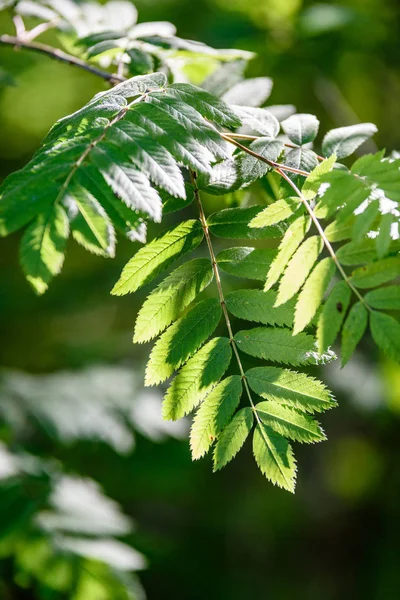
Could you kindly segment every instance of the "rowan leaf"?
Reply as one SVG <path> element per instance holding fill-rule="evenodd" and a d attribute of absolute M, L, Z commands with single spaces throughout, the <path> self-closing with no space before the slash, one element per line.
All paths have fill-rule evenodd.
<path fill-rule="evenodd" d="M 325 352 L 335 341 L 346 315 L 351 299 L 351 291 L 348 285 L 345 281 L 339 281 L 333 288 L 324 304 L 318 321 L 317 332 L 318 351 L 321 353 Z"/>
<path fill-rule="evenodd" d="M 391 257 L 379 260 L 366 265 L 353 271 L 350 280 L 356 287 L 365 288 L 375 287 L 394 279 L 400 275 L 400 257 Z"/>
<path fill-rule="evenodd" d="M 400 286 L 396 285 L 392 285 L 373 290 L 367 293 L 364 298 L 365 300 L 372 308 L 380 310 L 400 310 Z"/>
<path fill-rule="evenodd" d="M 275 306 L 277 295 L 273 289 L 267 292 L 252 289 L 250 290 L 240 290 L 229 292 L 225 298 L 226 307 L 231 314 L 241 319 L 262 323 L 267 325 L 288 326 L 292 326 L 294 313 L 295 299 L 280 306 Z"/>
<path fill-rule="evenodd" d="M 290 299 L 299 291 L 305 281 L 323 249 L 324 245 L 322 239 L 316 235 L 305 240 L 296 251 L 290 260 L 280 281 L 279 289 L 276 306 L 286 303 Z"/>
<path fill-rule="evenodd" d="M 290 259 L 304 238 L 310 223 L 309 219 L 304 216 L 300 216 L 291 224 L 285 233 L 279 246 L 278 253 L 271 265 L 264 288 L 265 291 L 269 290 L 277 281 L 286 267 Z"/>
<path fill-rule="evenodd" d="M 269 361 L 298 366 L 296 365 L 314 364 L 318 362 L 319 358 L 315 350 L 315 341 L 312 336 L 304 333 L 293 335 L 291 330 L 286 328 L 261 327 L 251 329 L 237 332 L 235 336 L 235 340 L 238 347 L 241 351 L 252 356 Z"/>
<path fill-rule="evenodd" d="M 322 151 L 325 156 L 330 156 L 334 152 L 339 160 L 352 154 L 360 146 L 377 132 L 377 129 L 375 125 L 371 123 L 362 123 L 355 125 L 333 129 L 326 134 L 322 142 Z"/>
<path fill-rule="evenodd" d="M 325 440 L 326 436 L 320 426 L 312 417 L 305 415 L 274 401 L 265 401 L 257 404 L 256 409 L 262 423 L 281 435 L 295 441 L 307 443 L 313 443 Z"/>
<path fill-rule="evenodd" d="M 242 384 L 240 375 L 233 375 L 220 382 L 210 393 L 203 402 L 195 415 L 190 432 L 190 443 L 192 459 L 197 459 L 203 456 L 209 449 L 231 418 L 239 402 L 242 392 Z"/>
<path fill-rule="evenodd" d="M 316 266 L 307 280 L 302 290 L 299 295 L 295 310 L 294 325 L 293 331 L 294 335 L 302 331 L 310 322 L 316 313 L 323 299 L 325 293 L 336 270 L 336 266 L 332 258 L 328 257 L 321 260 Z"/>
<path fill-rule="evenodd" d="M 300 202 L 299 198 L 286 198 L 277 201 L 271 204 L 252 219 L 249 224 L 249 227 L 254 228 L 260 228 L 275 225 L 292 216 L 299 206 Z"/>
<path fill-rule="evenodd" d="M 216 258 L 218 266 L 225 272 L 238 277 L 264 281 L 266 277 L 272 262 L 276 255 L 276 250 L 272 249 L 267 249 L 244 247 L 236 247 L 223 250 L 218 254 Z"/>
<path fill-rule="evenodd" d="M 301 411 L 311 413 L 324 411 L 330 409 L 336 404 L 328 389 L 319 381 L 303 373 L 299 373 L 291 370 L 274 367 L 257 367 L 249 369 L 246 373 L 246 376 L 251 389 L 261 397 Z"/>
<path fill-rule="evenodd" d="M 22 237 L 20 247 L 20 259 L 21 265 L 29 282 L 37 293 L 41 294 L 45 292 L 52 277 L 58 274 L 61 270 L 64 259 L 64 252 L 68 237 L 69 231 L 68 219 L 62 207 L 58 205 L 54 205 L 49 207 L 48 211 L 40 214 L 28 227 Z"/>
<path fill-rule="evenodd" d="M 263 423 L 257 423 L 253 436 L 253 453 L 257 464 L 263 474 L 275 485 L 294 493 L 295 489 L 296 475 L 296 464 L 292 449 L 290 445 L 285 438 Z"/>
<path fill-rule="evenodd" d="M 186 253 L 196 248 L 201 242 L 203 238 L 203 231 L 199 220 L 190 220 L 181 223 L 161 236 L 153 240 L 137 252 L 124 268 L 120 277 L 111 292 L 113 295 L 123 295 L 135 291 L 153 279 L 163 271 L 173 262 Z"/>
<path fill-rule="evenodd" d="M 232 208 L 224 209 L 211 215 L 207 219 L 207 224 L 212 234 L 218 237 L 233 239 L 247 239 L 270 238 L 279 237 L 283 231 L 277 226 L 266 227 L 261 229 L 253 229 L 249 227 L 249 223 L 255 216 L 261 212 L 262 207 L 258 206 L 252 206 L 244 208 Z"/>
<path fill-rule="evenodd" d="M 207 339 L 213 332 L 217 326 L 222 314 L 220 303 L 216 298 L 209 298 L 197 304 L 168 328 L 155 344 L 146 367 L 145 386 L 156 385 L 164 381 L 174 373 Z"/>
<path fill-rule="evenodd" d="M 231 360 L 232 352 L 229 338 L 218 337 L 212 339 L 199 350 L 181 369 L 170 385 L 164 397 L 162 410 L 163 418 L 169 420 L 176 420 L 191 412 L 195 407 L 203 401 L 223 376 L 228 367 Z"/>
<path fill-rule="evenodd" d="M 368 323 L 368 314 L 366 309 L 363 304 L 359 301 L 352 307 L 344 323 L 342 330 L 342 335 L 341 358 L 342 367 L 347 363 L 354 351 L 364 334 Z"/>
<path fill-rule="evenodd" d="M 370 324 L 372 336 L 378 347 L 388 356 L 397 362 L 400 362 L 400 322 L 393 317 L 377 311 L 372 311 L 370 314 Z"/>
<path fill-rule="evenodd" d="M 143 343 L 155 337 L 169 325 L 176 320 L 184 309 L 196 298 L 198 294 L 210 284 L 213 278 L 213 270 L 209 259 L 195 259 L 180 266 L 161 282 L 149 296 L 142 306 L 137 316 L 133 341 L 137 343 Z"/>
<path fill-rule="evenodd" d="M 318 133 L 319 123 L 318 119 L 313 114 L 295 114 L 282 121 L 281 125 L 283 130 L 291 141 L 295 144 L 300 146 L 313 141 Z"/>
<path fill-rule="evenodd" d="M 213 468 L 214 472 L 222 468 L 233 459 L 235 455 L 239 452 L 251 431 L 254 419 L 253 412 L 250 407 L 246 407 L 239 410 L 227 426 L 223 430 L 214 449 L 213 458 Z"/>

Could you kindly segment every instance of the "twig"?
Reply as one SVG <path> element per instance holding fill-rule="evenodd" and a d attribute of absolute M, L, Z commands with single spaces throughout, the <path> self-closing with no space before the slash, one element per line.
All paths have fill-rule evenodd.
<path fill-rule="evenodd" d="M 15 48 L 21 48 L 46 55 L 52 58 L 71 65 L 75 66 L 93 74 L 111 83 L 118 83 L 126 80 L 126 78 L 117 74 L 113 74 L 97 68 L 74 56 L 66 53 L 61 50 L 39 42 L 27 41 L 23 38 L 22 38 L 5 34 L 0 36 L 0 44 L 13 46 Z"/>
<path fill-rule="evenodd" d="M 237 139 L 241 139 L 251 141 L 255 141 L 265 136 L 258 136 L 243 134 L 239 134 L 230 132 L 225 134 L 230 136 L 230 138 Z M 293 149 L 298 149 L 301 147 L 300 146 L 286 142 L 282 142 L 285 147 Z M 326 159 L 324 157 L 317 154 L 315 154 L 318 160 L 322 161 Z"/>
<path fill-rule="evenodd" d="M 284 170 L 306 177 L 308 177 L 310 173 L 306 171 L 299 169 L 294 168 L 278 163 L 274 161 L 270 160 L 248 148 L 237 141 L 227 134 L 221 133 L 221 137 L 239 148 L 255 158 L 256 158 L 265 163 L 275 170 L 280 169 Z"/>

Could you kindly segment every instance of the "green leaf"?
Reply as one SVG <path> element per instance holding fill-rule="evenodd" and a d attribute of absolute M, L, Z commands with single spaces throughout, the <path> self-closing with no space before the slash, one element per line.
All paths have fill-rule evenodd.
<path fill-rule="evenodd" d="M 296 464 L 292 449 L 286 439 L 267 426 L 262 423 L 257 423 L 253 437 L 253 453 L 257 464 L 263 474 L 275 485 L 294 493 L 296 477 Z"/>
<path fill-rule="evenodd" d="M 0 237 L 6 236 L 22 227 L 31 221 L 38 213 L 47 211 L 51 203 L 50 199 L 57 196 L 58 190 L 57 184 L 53 181 L 49 179 L 48 174 L 44 168 L 36 172 L 36 178 L 34 181 L 26 166 L 25 170 L 19 171 L 8 176 L 0 188 L 1 193 L 0 198 Z M 45 190 L 47 194 L 38 194 L 38 190 Z"/>
<path fill-rule="evenodd" d="M 160 140 L 148 135 L 145 130 L 128 121 L 123 121 L 118 123 L 114 126 L 112 139 L 120 146 L 121 150 L 125 152 L 126 160 L 132 161 L 137 169 L 144 173 L 156 185 L 168 192 L 175 197 L 185 198 L 185 188 L 182 174 L 173 155 L 162 145 L 162 137 Z M 116 180 L 114 185 L 118 185 L 118 180 Z M 112 156 L 107 155 L 110 160 Z"/>
<path fill-rule="evenodd" d="M 365 300 L 371 307 L 375 309 L 386 310 L 400 310 L 400 286 L 393 285 L 378 289 L 368 292 L 365 296 Z"/>
<path fill-rule="evenodd" d="M 130 61 L 128 65 L 129 73 L 132 75 L 143 75 L 151 72 L 155 70 L 154 58 L 148 53 L 139 48 L 132 47 L 126 50 L 126 54 L 130 57 Z"/>
<path fill-rule="evenodd" d="M 236 115 L 234 111 L 229 107 L 227 103 L 201 88 L 191 85 L 183 83 L 174 83 L 168 87 L 169 93 L 176 95 L 194 108 L 204 117 L 226 127 L 237 127 L 241 124 L 241 120 Z"/>
<path fill-rule="evenodd" d="M 342 336 L 341 359 L 342 367 L 347 363 L 354 351 L 363 336 L 367 326 L 368 320 L 368 314 L 366 309 L 361 302 L 357 302 L 351 309 L 344 323 L 342 331 Z"/>
<path fill-rule="evenodd" d="M 352 236 L 355 241 L 360 241 L 370 231 L 372 227 L 374 222 L 379 214 L 379 201 L 376 199 L 371 202 L 365 209 L 362 213 L 356 215 L 354 220 L 353 231 L 353 236 Z"/>
<path fill-rule="evenodd" d="M 156 385 L 164 381 L 173 374 L 174 370 L 178 369 L 207 339 L 213 332 L 217 326 L 222 314 L 220 302 L 215 298 L 209 298 L 197 304 L 182 317 L 168 328 L 155 344 L 146 367 L 145 386 Z"/>
<path fill-rule="evenodd" d="M 271 238 L 278 237 L 282 234 L 282 230 L 278 226 L 274 227 L 267 227 L 260 229 L 253 229 L 249 228 L 250 221 L 263 210 L 261 206 L 253 206 L 244 208 L 228 208 L 212 214 L 207 220 L 207 224 L 211 232 L 218 237 L 233 239 L 246 239 Z"/>
<path fill-rule="evenodd" d="M 213 468 L 214 472 L 222 468 L 233 459 L 242 447 L 252 429 L 254 418 L 252 409 L 248 406 L 239 410 L 234 416 L 232 420 L 223 430 L 214 449 L 213 458 Z"/>
<path fill-rule="evenodd" d="M 400 362 L 400 324 L 397 320 L 390 316 L 373 310 L 370 315 L 370 324 L 372 336 L 378 347 L 386 354 L 395 361 Z"/>
<path fill-rule="evenodd" d="M 74 239 L 89 251 L 107 257 L 113 257 L 115 254 L 115 231 L 106 213 L 101 205 L 89 190 L 85 189 L 79 182 L 76 176 L 69 186 L 68 201 L 78 212 L 71 222 L 71 228 Z"/>
<path fill-rule="evenodd" d="M 316 421 L 312 417 L 299 413 L 294 410 L 274 401 L 265 401 L 257 404 L 256 407 L 257 412 L 263 424 L 271 428 L 279 434 L 292 440 L 307 443 L 312 443 L 322 441 L 326 439 L 324 432 Z"/>
<path fill-rule="evenodd" d="M 351 291 L 348 285 L 345 281 L 339 281 L 334 287 L 328 297 L 324 305 L 318 321 L 317 334 L 318 351 L 321 353 L 325 352 L 335 341 L 345 317 L 351 298 Z"/>
<path fill-rule="evenodd" d="M 353 230 L 354 218 L 350 216 L 345 222 L 339 222 L 335 220 L 328 225 L 325 230 L 325 234 L 328 240 L 332 243 L 338 242 L 352 238 Z"/>
<path fill-rule="evenodd" d="M 137 252 L 124 268 L 120 277 L 111 292 L 113 295 L 123 295 L 135 291 L 153 279 L 163 271 L 173 262 L 184 254 L 193 250 L 200 244 L 203 238 L 203 231 L 199 220 L 190 220 L 181 223 L 161 236 L 153 240 Z"/>
<path fill-rule="evenodd" d="M 204 400 L 225 373 L 231 360 L 232 352 L 229 339 L 220 337 L 212 339 L 204 346 L 183 366 L 178 374 L 173 380 L 164 397 L 162 413 L 165 420 L 176 420 L 191 412 L 198 404 Z"/>
<path fill-rule="evenodd" d="M 320 261 L 314 269 L 304 285 L 302 291 L 300 292 L 296 306 L 293 333 L 296 334 L 302 331 L 310 322 L 316 313 L 322 301 L 330 282 L 336 271 L 336 267 L 332 258 L 328 257 Z"/>
<path fill-rule="evenodd" d="M 239 349 L 249 355 L 269 361 L 294 365 L 315 364 L 318 359 L 315 349 L 315 341 L 313 337 L 307 334 L 303 333 L 293 336 L 291 330 L 285 328 L 259 327 L 248 330 L 240 331 L 235 335 L 235 340 Z"/>
<path fill-rule="evenodd" d="M 264 289 L 266 291 L 270 289 L 277 281 L 281 275 L 290 259 L 304 238 L 310 223 L 309 219 L 305 216 L 301 216 L 294 221 L 287 230 L 279 246 L 278 254 L 272 263 L 267 278 Z"/>
<path fill-rule="evenodd" d="M 390 257 L 369 264 L 353 271 L 350 281 L 357 287 L 364 288 L 376 287 L 393 279 L 394 279 L 400 275 L 400 257 Z"/>
<path fill-rule="evenodd" d="M 318 119 L 313 114 L 295 114 L 284 120 L 281 124 L 283 130 L 291 141 L 295 144 L 300 146 L 313 141 L 318 133 L 319 123 Z"/>
<path fill-rule="evenodd" d="M 343 222 L 350 217 L 357 208 L 369 197 L 371 190 L 364 180 L 355 178 L 352 174 L 347 171 L 341 170 L 335 170 L 326 174 L 323 179 L 325 183 L 329 183 L 329 187 L 325 189 L 321 198 L 314 210 L 315 215 L 319 218 L 327 218 L 336 213 L 336 218 L 338 222 Z"/>
<path fill-rule="evenodd" d="M 223 250 L 218 254 L 216 258 L 219 268 L 232 275 L 239 277 L 264 281 L 268 272 L 272 262 L 276 255 L 276 250 L 272 249 L 262 249 L 246 247 L 239 247 Z"/>
<path fill-rule="evenodd" d="M 232 108 L 243 124 L 248 127 L 254 132 L 262 136 L 274 138 L 278 135 L 280 127 L 278 121 L 275 116 L 266 109 L 262 108 L 257 108 L 245 106 L 233 105 Z"/>
<path fill-rule="evenodd" d="M 317 156 L 315 152 L 309 149 L 302 147 L 287 150 L 285 153 L 285 158 L 284 162 L 286 166 L 296 169 L 299 169 L 308 172 L 312 172 L 319 164 Z M 300 184 L 303 182 L 303 176 L 298 176 L 294 174 L 289 173 L 290 177 Z"/>
<path fill-rule="evenodd" d="M 257 78 L 244 79 L 235 84 L 229 91 L 224 94 L 223 99 L 229 104 L 244 105 L 254 107 L 261 106 L 269 97 L 273 84 L 272 80 L 267 77 L 255 77 Z"/>
<path fill-rule="evenodd" d="M 179 267 L 163 280 L 149 296 L 138 313 L 133 341 L 137 343 L 145 342 L 156 336 L 175 320 L 188 305 L 196 298 L 198 294 L 210 284 L 213 278 L 213 270 L 209 259 L 195 259 Z"/>
<path fill-rule="evenodd" d="M 161 199 L 157 191 L 151 187 L 149 180 L 144 174 L 132 165 L 131 161 L 125 158 L 125 156 L 118 147 L 108 143 L 94 149 L 91 156 L 92 161 L 99 169 L 107 183 L 116 195 L 123 200 L 126 205 L 147 214 L 156 222 L 161 222 L 162 206 Z"/>
<path fill-rule="evenodd" d="M 249 149 L 258 155 L 254 156 L 244 151 L 235 157 L 238 171 L 241 182 L 241 187 L 245 187 L 257 180 L 265 176 L 267 172 L 272 171 L 272 166 L 268 163 L 276 161 L 282 152 L 284 147 L 281 141 L 272 139 L 269 137 L 261 137 L 251 143 Z M 259 156 L 264 158 L 267 162 L 260 159 Z"/>
<path fill-rule="evenodd" d="M 329 391 L 321 382 L 303 373 L 299 373 L 291 370 L 274 367 L 256 367 L 246 371 L 246 376 L 249 384 L 252 390 L 263 398 L 309 413 L 320 412 L 330 409 L 336 404 Z"/>
<path fill-rule="evenodd" d="M 120 45 L 115 42 L 111 40 L 103 40 L 88 48 L 87 53 L 87 58 L 91 58 L 96 57 L 105 53 L 108 53 L 109 51 L 113 51 L 113 55 L 117 55 L 115 54 L 121 53 L 121 49 Z"/>
<path fill-rule="evenodd" d="M 190 442 L 192 459 L 198 459 L 204 455 L 229 421 L 239 402 L 242 392 L 242 384 L 240 375 L 235 375 L 227 378 L 221 382 L 214 388 L 201 405 L 197 412 L 192 425 L 190 435 Z"/>
<path fill-rule="evenodd" d="M 320 188 L 322 182 L 321 177 L 332 170 L 335 164 L 336 160 L 336 155 L 334 154 L 326 159 L 316 166 L 306 179 L 302 187 L 302 195 L 306 200 L 310 200 L 314 198 L 317 194 Z"/>
<path fill-rule="evenodd" d="M 338 259 L 341 264 L 347 266 L 367 263 L 371 262 L 377 258 L 375 240 L 367 238 L 359 241 L 352 241 L 344 245 L 338 249 L 336 254 Z"/>
<path fill-rule="evenodd" d="M 227 294 L 225 298 L 226 307 L 230 313 L 237 317 L 245 320 L 259 322 L 267 325 L 292 326 L 294 313 L 295 300 L 278 307 L 275 306 L 277 294 L 274 290 L 266 291 L 252 290 L 243 290 L 233 291 Z"/>
<path fill-rule="evenodd" d="M 309 238 L 302 243 L 289 262 L 280 283 L 276 306 L 278 306 L 285 303 L 297 293 L 307 278 L 320 253 L 322 252 L 324 245 L 321 237 L 317 235 Z"/>
<path fill-rule="evenodd" d="M 399 178 L 400 159 L 398 158 L 389 160 L 384 158 L 384 150 L 374 155 L 370 155 L 364 156 L 356 161 L 352 167 L 351 171 L 365 179 L 370 185 L 383 191 L 385 197 L 395 202 L 400 202 L 400 194 L 398 182 Z"/>
<path fill-rule="evenodd" d="M 196 109 L 180 99 L 180 97 L 169 93 L 169 88 L 160 92 L 152 92 L 148 97 L 148 101 L 160 111 L 164 114 L 162 116 L 163 121 L 167 115 L 174 121 L 174 127 L 183 127 L 186 134 L 191 136 L 203 145 L 203 147 L 209 150 L 211 154 L 217 158 L 229 158 L 227 143 L 219 134 L 214 127 L 210 127 L 208 123 Z M 160 112 L 156 117 L 161 117 Z"/>
<path fill-rule="evenodd" d="M 262 211 L 251 220 L 248 227 L 255 228 L 260 228 L 274 225 L 292 216 L 299 206 L 300 202 L 298 197 L 288 198 L 279 200 L 275 202 Z"/>
<path fill-rule="evenodd" d="M 326 134 L 322 142 L 322 153 L 326 156 L 330 156 L 334 152 L 339 160 L 352 154 L 360 146 L 377 132 L 377 129 L 375 125 L 371 123 L 362 123 L 355 125 L 333 129 Z"/>
<path fill-rule="evenodd" d="M 392 214 L 388 213 L 383 215 L 380 223 L 378 236 L 375 239 L 377 254 L 379 258 L 383 258 L 388 252 L 391 242 L 391 229 L 394 218 Z M 399 182 L 400 180 L 400 172 L 399 174 Z"/>
<path fill-rule="evenodd" d="M 243 182 L 239 170 L 237 160 L 230 158 L 219 162 L 212 166 L 210 173 L 205 175 L 201 175 L 198 179 L 198 188 L 205 191 L 209 194 L 216 195 L 224 195 L 236 191 L 242 186 Z"/>
<path fill-rule="evenodd" d="M 20 259 L 21 265 L 29 282 L 37 293 L 41 294 L 45 292 L 52 277 L 56 275 L 60 272 L 64 259 L 64 253 L 69 231 L 68 219 L 63 209 L 58 205 L 50 207 L 47 213 L 40 214 L 29 226 L 26 230 L 21 240 L 20 251 Z"/>

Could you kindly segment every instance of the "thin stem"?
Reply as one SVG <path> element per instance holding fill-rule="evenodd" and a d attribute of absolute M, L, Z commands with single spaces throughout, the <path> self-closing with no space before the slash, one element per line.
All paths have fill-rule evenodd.
<path fill-rule="evenodd" d="M 0 36 L 0 44 L 13 46 L 16 49 L 21 48 L 46 55 L 52 58 L 71 65 L 75 66 L 93 74 L 111 83 L 117 83 L 125 81 L 125 77 L 99 69 L 72 55 L 68 54 L 61 50 L 39 42 L 27 41 L 23 38 L 5 34 Z"/>
<path fill-rule="evenodd" d="M 239 148 L 255 158 L 256 158 L 265 163 L 275 170 L 280 169 L 284 170 L 306 177 L 308 177 L 310 173 L 306 171 L 290 167 L 276 162 L 268 159 L 243 145 L 238 141 L 233 139 L 230 135 L 221 133 L 221 137 Z"/>
<path fill-rule="evenodd" d="M 60 21 L 60 17 L 56 17 L 50 21 L 39 24 L 30 30 L 25 32 L 26 33 L 22 36 L 19 35 L 18 37 L 27 41 L 31 41 L 43 33 L 56 26 Z"/>
<path fill-rule="evenodd" d="M 226 133 L 230 138 L 235 139 L 241 139 L 251 141 L 255 141 L 262 138 L 264 136 L 258 136 L 243 134 L 241 134 L 229 132 L 230 133 Z M 288 148 L 295 149 L 301 148 L 300 147 L 300 146 L 286 142 L 283 142 L 283 145 Z M 317 154 L 315 154 L 318 160 L 322 161 L 326 159 L 324 157 Z"/>
<path fill-rule="evenodd" d="M 256 415 L 256 419 L 259 420 L 259 418 L 252 398 L 251 393 L 243 367 L 237 346 L 234 337 L 229 315 L 226 306 L 219 270 L 214 251 L 206 219 L 203 208 L 199 191 L 197 184 L 197 176 L 195 172 L 190 170 L 191 181 L 194 189 L 194 194 L 198 205 L 200 222 L 202 226 L 208 249 L 214 274 L 221 306 L 224 316 L 228 332 L 231 345 L 236 358 L 242 380 L 251 406 Z"/>
<path fill-rule="evenodd" d="M 371 310 L 363 297 L 351 282 L 339 261 L 331 244 L 327 238 L 323 228 L 307 200 L 293 181 L 279 168 L 275 171 L 279 173 L 292 188 L 305 207 L 321 238 L 325 246 L 332 258 L 338 270 L 346 283 L 357 297 L 368 310 Z"/>

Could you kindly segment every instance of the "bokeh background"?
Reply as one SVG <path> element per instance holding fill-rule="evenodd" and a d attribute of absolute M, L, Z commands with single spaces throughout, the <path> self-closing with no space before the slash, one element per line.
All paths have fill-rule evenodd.
<path fill-rule="evenodd" d="M 252 599 L 307 600 L 392 600 L 400 597 L 400 371 L 366 339 L 344 371 L 333 363 L 321 375 L 337 396 L 339 407 L 322 417 L 329 441 L 318 446 L 298 447 L 299 479 L 295 497 L 269 485 L 257 470 L 248 444 L 234 462 L 218 475 L 212 475 L 210 458 L 192 464 L 184 427 L 167 428 L 158 420 L 158 392 L 145 396 L 141 384 L 148 347 L 131 345 L 134 318 L 148 290 L 121 299 L 108 295 L 122 268 L 137 248 L 121 239 L 115 260 L 94 257 L 70 241 L 64 270 L 43 298 L 36 298 L 26 282 L 18 265 L 18 233 L 0 242 L 0 366 L 0 435 L 3 473 L 12 468 L 6 460 L 6 446 L 52 462 L 65 476 L 91 478 L 137 523 L 134 532 L 125 534 L 125 542 L 147 557 L 147 566 L 139 575 L 149 600 L 233 600 Z M 389 151 L 400 149 L 400 6 L 397 0 L 349 0 L 316 3 L 310 0 L 136 0 L 140 21 L 172 20 L 181 37 L 199 40 L 215 47 L 238 48 L 254 51 L 259 55 L 246 72 L 249 76 L 268 75 L 275 80 L 271 103 L 294 103 L 299 112 L 312 112 L 320 118 L 322 131 L 360 121 L 372 121 L 380 128 L 374 142 Z M 103 87 L 102 82 L 81 71 L 26 52 L 0 48 L 0 178 L 26 163 L 54 121 L 81 106 Z M 42 598 L 56 600 L 70 597 L 23 574 L 24 562 L 9 555 L 0 548 L 0 597 L 6 600 Z M 37 493 L 21 487 L 17 502 L 11 495 L 0 497 L 1 523 L 12 529 L 21 509 Z M 117 593 L 106 596 L 86 593 L 87 600 L 119 599 Z M 10 19 L 0 15 L 0 30 L 11 33 Z M 141 556 L 131 556 L 132 565 L 141 567 Z M 228 277 L 225 286 L 235 285 Z"/>

